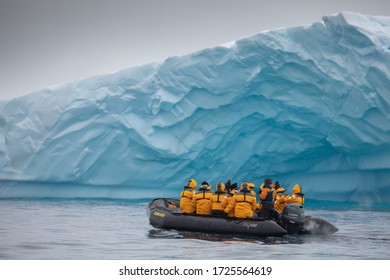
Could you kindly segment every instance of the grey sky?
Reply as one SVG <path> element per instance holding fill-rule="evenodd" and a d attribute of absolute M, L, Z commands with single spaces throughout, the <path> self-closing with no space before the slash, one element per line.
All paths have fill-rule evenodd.
<path fill-rule="evenodd" d="M 325 1 L 303 0 L 296 1 L 282 0 L 128 0 L 0 0 L 0 100 L 21 96 L 51 85 L 63 84 L 79 78 L 108 73 L 130 67 L 156 61 L 160 61 L 170 56 L 181 55 L 234 40 L 266 30 L 290 26 L 304 25 L 321 20 L 322 16 L 337 13 L 341 11 L 350 11 L 373 15 L 390 16 L 390 0 L 329 0 Z"/>

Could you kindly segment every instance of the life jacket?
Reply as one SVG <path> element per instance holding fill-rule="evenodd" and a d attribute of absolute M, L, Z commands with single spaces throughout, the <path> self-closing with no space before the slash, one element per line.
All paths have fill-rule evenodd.
<path fill-rule="evenodd" d="M 233 198 L 234 194 L 232 192 L 228 192 L 223 202 L 222 203 L 221 207 L 225 210 L 226 210 L 227 207 Z M 227 212 L 228 217 L 232 217 L 236 216 L 234 214 L 234 208 L 231 208 L 229 211 L 224 211 Z M 234 191 L 236 190 L 231 190 Z"/>
<path fill-rule="evenodd" d="M 259 195 L 262 204 L 273 204 L 274 202 L 273 190 L 270 185 L 266 185 L 268 186 L 264 186 L 260 194 Z"/>
<path fill-rule="evenodd" d="M 279 187 L 276 191 L 276 198 L 274 203 L 274 207 L 279 213 L 283 213 L 283 211 L 287 203 L 287 201 L 289 197 L 285 194 L 284 193 L 285 189 L 281 187 Z"/>
<path fill-rule="evenodd" d="M 226 198 L 225 185 L 222 183 L 217 183 L 215 192 L 213 193 L 210 199 L 211 206 L 211 210 L 215 210 L 222 211 L 224 210 L 224 207 L 222 205 L 223 200 Z"/>
<path fill-rule="evenodd" d="M 191 187 L 187 186 L 185 186 L 180 196 L 180 207 L 183 213 L 187 213 L 189 214 L 194 212 L 195 210 L 195 209 L 192 202 L 195 191 Z"/>
<path fill-rule="evenodd" d="M 243 188 L 233 196 L 229 204 L 225 209 L 225 212 L 228 213 L 233 209 L 234 209 L 234 216 L 237 218 L 251 218 L 253 217 L 253 213 L 256 209 L 257 207 L 256 203 L 256 199 L 255 197 L 246 186 Z"/>
<path fill-rule="evenodd" d="M 209 189 L 209 185 L 204 185 L 203 187 L 202 185 L 198 192 L 196 192 L 193 198 L 193 207 L 195 208 L 196 214 L 201 215 L 210 215 L 211 213 L 211 206 L 210 199 L 213 194 Z"/>
<path fill-rule="evenodd" d="M 243 189 L 236 193 L 235 196 L 237 199 L 236 198 L 236 203 L 247 203 L 251 204 L 254 197 L 250 190 L 245 190 Z"/>
<path fill-rule="evenodd" d="M 223 193 L 215 192 L 211 197 L 210 199 L 211 203 L 211 210 L 224 210 L 223 204 L 222 204 L 223 202 L 226 198 L 227 195 L 224 191 Z"/>
<path fill-rule="evenodd" d="M 191 187 L 185 186 L 183 192 L 182 190 L 180 198 L 187 198 L 191 200 L 192 200 L 194 191 Z"/>
<path fill-rule="evenodd" d="M 297 193 L 293 194 L 288 200 L 287 203 L 295 203 L 303 205 L 304 203 L 304 194 L 302 193 Z"/>

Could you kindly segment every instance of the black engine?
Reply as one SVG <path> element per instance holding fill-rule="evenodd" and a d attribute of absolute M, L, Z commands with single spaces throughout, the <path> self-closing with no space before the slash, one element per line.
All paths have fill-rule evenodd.
<path fill-rule="evenodd" d="M 287 204 L 285 208 L 284 209 L 282 216 L 282 220 L 284 228 L 288 231 L 289 234 L 297 234 L 301 231 L 302 231 L 304 223 L 305 223 L 305 215 L 303 206 L 299 204 L 291 203 L 293 204 Z"/>

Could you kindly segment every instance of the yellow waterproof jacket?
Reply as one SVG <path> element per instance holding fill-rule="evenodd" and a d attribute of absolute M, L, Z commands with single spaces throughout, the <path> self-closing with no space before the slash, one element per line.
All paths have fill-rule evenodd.
<path fill-rule="evenodd" d="M 261 208 L 261 204 L 259 201 L 258 203 L 256 191 L 252 188 L 250 188 L 250 191 L 255 198 L 256 202 L 256 209 L 260 209 Z"/>
<path fill-rule="evenodd" d="M 293 188 L 292 192 L 292 196 L 288 199 L 287 203 L 297 203 L 303 205 L 304 203 L 304 194 L 302 193 L 302 189 L 300 185 L 298 184 L 296 184 Z"/>
<path fill-rule="evenodd" d="M 222 204 L 222 206 L 225 210 L 224 209 L 225 213 L 226 208 L 229 204 L 231 201 L 233 197 L 237 192 L 237 190 L 236 189 L 232 189 L 227 195 L 225 199 Z M 227 213 L 228 217 L 235 217 L 234 208 L 231 208 Z"/>
<path fill-rule="evenodd" d="M 304 200 L 303 196 L 302 196 L 298 194 L 296 194 L 292 195 L 292 196 L 288 198 L 287 203 L 295 203 L 303 205 L 304 204 Z"/>
<path fill-rule="evenodd" d="M 190 214 L 195 212 L 195 208 L 193 205 L 192 201 L 195 194 L 195 190 L 190 187 L 186 186 L 182 192 L 181 191 L 180 200 L 180 207 L 183 213 L 187 213 Z"/>
<path fill-rule="evenodd" d="M 229 203 L 226 207 L 224 211 L 229 214 L 229 213 L 233 208 L 234 210 L 234 216 L 237 218 L 252 218 L 255 211 L 257 207 L 256 203 L 256 199 L 254 195 L 248 190 L 240 190 L 242 191 L 236 193 L 232 198 Z"/>
<path fill-rule="evenodd" d="M 193 198 L 192 204 L 195 209 L 197 215 L 210 215 L 211 213 L 211 204 L 210 199 L 213 194 L 209 189 L 205 188 L 202 186 L 198 192 L 196 192 Z"/>
<path fill-rule="evenodd" d="M 276 196 L 275 198 L 274 207 L 279 213 L 283 213 L 283 211 L 286 205 L 289 198 L 290 197 L 286 194 L 284 194 L 285 189 L 283 188 L 278 188 L 280 189 L 276 190 Z"/>
<path fill-rule="evenodd" d="M 185 213 L 192 214 L 195 210 L 192 203 L 193 197 L 195 193 L 197 182 L 194 180 L 196 179 L 190 179 L 188 182 L 187 186 L 184 186 L 184 188 L 180 196 L 180 207 L 183 213 Z"/>
<path fill-rule="evenodd" d="M 247 186 L 248 186 L 250 191 L 254 196 L 256 200 L 256 204 L 257 202 L 257 198 L 255 188 L 255 184 L 251 182 L 247 182 Z"/>
<path fill-rule="evenodd" d="M 211 210 L 222 210 L 223 212 L 224 208 L 223 203 L 227 196 L 228 195 L 224 192 L 214 192 L 211 197 L 210 200 L 211 206 Z"/>

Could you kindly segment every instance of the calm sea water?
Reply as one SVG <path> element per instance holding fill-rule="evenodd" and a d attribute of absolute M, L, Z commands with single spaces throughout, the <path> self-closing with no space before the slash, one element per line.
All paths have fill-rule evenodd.
<path fill-rule="evenodd" d="M 134 259 L 138 260 L 171 259 L 296 259 L 302 260 L 321 259 L 390 259 L 390 207 L 361 207 L 354 205 L 342 205 L 310 203 L 305 208 L 306 214 L 323 218 L 337 226 L 339 230 L 336 234 L 329 236 L 286 236 L 278 238 L 245 238 L 233 236 L 194 233 L 155 229 L 149 225 L 146 213 L 147 201 L 110 200 L 69 200 L 47 199 L 38 200 L 24 199 L 2 199 L 0 203 L 0 259 L 17 260 L 46 259 L 74 259 L 78 260 L 91 259 Z"/>

